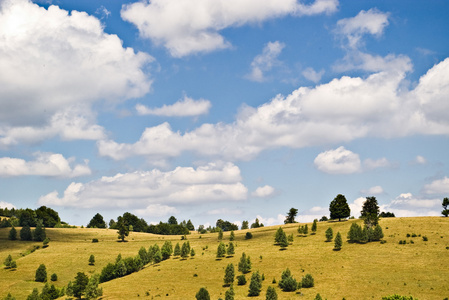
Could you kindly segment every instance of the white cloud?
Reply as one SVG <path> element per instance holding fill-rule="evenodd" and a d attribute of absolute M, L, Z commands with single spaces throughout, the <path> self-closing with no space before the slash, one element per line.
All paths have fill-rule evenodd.
<path fill-rule="evenodd" d="M 254 197 L 257 197 L 264 198 L 272 196 L 275 192 L 275 190 L 272 186 L 266 185 L 262 187 L 259 187 L 253 192 L 250 194 Z"/>
<path fill-rule="evenodd" d="M 382 187 L 380 186 L 374 186 L 366 190 L 361 190 L 362 195 L 363 194 L 370 195 L 380 195 L 384 193 L 384 191 Z"/>
<path fill-rule="evenodd" d="M 405 75 L 404 70 L 384 71 L 363 78 L 346 76 L 312 88 L 300 87 L 287 96 L 278 95 L 268 102 L 256 108 L 244 105 L 233 123 L 204 124 L 194 130 L 183 133 L 173 131 L 168 123 L 145 129 L 138 141 L 133 144 L 120 143 L 110 140 L 102 140 L 97 143 L 100 155 L 120 159 L 136 155 L 143 155 L 153 160 L 175 157 L 186 151 L 199 155 L 232 161 L 252 159 L 264 150 L 283 147 L 298 148 L 322 145 L 332 145 L 366 137 L 389 138 L 421 134 L 426 135 L 449 134 L 449 119 L 440 117 L 437 112 L 449 111 L 448 102 L 443 101 L 449 92 L 449 57 L 427 72 L 413 91 L 403 91 L 401 85 Z M 359 167 L 355 154 L 350 156 L 347 173 L 357 171 Z M 374 161 L 372 165 L 384 165 L 386 160 Z M 432 83 L 430 78 L 436 78 Z M 342 165 L 337 161 L 337 167 Z"/>
<path fill-rule="evenodd" d="M 251 72 L 245 77 L 250 80 L 260 82 L 266 81 L 267 79 L 263 73 L 270 71 L 274 67 L 281 64 L 281 62 L 277 60 L 277 56 L 278 57 L 285 46 L 286 45 L 278 41 L 270 42 L 266 44 L 261 54 L 255 57 L 251 64 Z"/>
<path fill-rule="evenodd" d="M 298 222 L 302 223 L 311 222 L 315 219 L 319 220 L 323 216 L 329 216 L 329 208 L 327 207 L 322 207 L 316 206 L 314 207 L 313 207 L 308 210 L 304 211 L 301 213 L 299 215 L 296 219 Z"/>
<path fill-rule="evenodd" d="M 103 138 L 103 128 L 95 124 L 90 108 L 93 103 L 103 101 L 113 104 L 146 94 L 150 89 L 151 81 L 142 69 L 154 59 L 145 53 L 136 53 L 130 48 L 123 48 L 121 40 L 117 36 L 105 33 L 102 25 L 98 19 L 83 12 L 74 11 L 70 13 L 55 6 L 45 9 L 27 0 L 8 1 L 1 2 L 0 9 L 0 62 L 2 70 L 0 74 L 0 89 L 2 93 L 0 100 L 0 138 L 2 147 L 19 142 L 31 140 L 38 141 L 59 135 L 64 138 Z M 75 116 L 69 113 L 74 106 L 76 113 L 83 113 Z"/>
<path fill-rule="evenodd" d="M 426 216 L 436 216 L 440 215 L 441 199 L 436 199 L 420 198 L 413 196 L 410 192 L 401 194 L 389 203 L 384 205 L 380 205 L 380 211 L 386 211 L 393 212 L 396 217 Z"/>
<path fill-rule="evenodd" d="M 424 186 L 424 192 L 427 194 L 436 194 L 440 195 L 449 194 L 449 178 L 445 176 L 444 178 L 431 182 L 431 183 Z"/>
<path fill-rule="evenodd" d="M 427 164 L 427 159 L 424 157 L 420 155 L 417 155 L 415 159 L 414 158 L 414 163 L 423 165 L 426 164 Z"/>
<path fill-rule="evenodd" d="M 62 154 L 40 153 L 35 153 L 36 160 L 32 161 L 26 161 L 22 159 L 6 157 L 0 158 L 0 177 L 8 177 L 34 175 L 56 177 L 76 177 L 90 175 L 91 171 L 87 164 L 71 166 L 73 163 L 73 159 L 66 159 Z"/>
<path fill-rule="evenodd" d="M 351 216 L 358 218 L 360 215 L 361 210 L 362 210 L 363 204 L 366 200 L 366 197 L 360 197 L 356 199 L 355 199 L 353 203 L 349 203 L 350 210 L 351 212 Z"/>
<path fill-rule="evenodd" d="M 2 201 L 0 201 L 0 207 L 3 208 L 14 209 L 12 208 L 16 209 L 16 207 L 12 204 L 8 202 Z"/>
<path fill-rule="evenodd" d="M 196 116 L 208 113 L 210 108 L 211 108 L 211 104 L 209 100 L 201 99 L 195 100 L 186 96 L 183 99 L 171 105 L 164 105 L 159 108 L 149 108 L 141 104 L 136 104 L 136 109 L 139 115 L 149 115 L 168 116 L 170 117 L 175 116 L 179 117 L 188 116 Z"/>
<path fill-rule="evenodd" d="M 318 72 L 316 72 L 313 68 L 309 67 L 310 68 L 306 68 L 302 73 L 303 76 L 307 79 L 315 83 L 318 83 L 325 72 L 326 71 L 322 70 Z"/>
<path fill-rule="evenodd" d="M 351 18 L 341 19 L 337 23 L 336 33 L 342 35 L 347 39 L 348 45 L 351 48 L 358 48 L 360 45 L 362 36 L 366 34 L 374 35 L 379 37 L 383 34 L 385 27 L 389 25 L 388 19 L 389 15 L 388 13 L 384 13 L 374 8 L 367 11 L 363 10 L 359 12 L 357 16 Z"/>
<path fill-rule="evenodd" d="M 331 174 L 349 174 L 359 172 L 361 171 L 361 162 L 358 154 L 351 152 L 353 151 L 347 150 L 342 146 L 334 150 L 331 150 L 320 153 L 315 159 L 314 162 L 315 165 L 320 171 Z"/>
<path fill-rule="evenodd" d="M 152 204 L 145 207 L 147 208 L 141 209 L 137 209 L 136 208 L 135 213 L 140 216 L 157 217 L 161 217 L 170 215 L 174 215 L 179 213 L 179 210 L 174 207 L 169 206 L 160 204 Z"/>
<path fill-rule="evenodd" d="M 363 161 L 363 164 L 364 168 L 370 170 L 380 168 L 384 168 L 391 167 L 393 164 L 385 158 L 382 158 L 375 160 L 368 158 Z"/>
<path fill-rule="evenodd" d="M 256 24 L 271 19 L 292 15 L 296 16 L 326 13 L 331 13 L 337 10 L 338 0 L 318 0 L 309 5 L 299 3 L 295 0 L 269 0 L 265 1 L 251 0 L 219 0 L 215 1 L 201 0 L 178 1 L 174 0 L 154 0 L 150 1 L 142 1 L 124 5 L 121 11 L 121 15 L 124 20 L 133 23 L 138 29 L 141 36 L 150 39 L 156 44 L 161 45 L 168 49 L 172 56 L 180 57 L 197 53 L 203 53 L 231 47 L 230 43 L 219 32 L 226 28 L 243 26 L 247 24 Z"/>
<path fill-rule="evenodd" d="M 106 18 L 108 18 L 111 14 L 111 13 L 105 6 L 101 5 L 100 7 L 96 9 L 95 14 L 97 14 L 101 16 L 101 19 Z"/>
<path fill-rule="evenodd" d="M 131 173 L 119 174 L 86 183 L 71 183 L 60 198 L 56 190 L 39 198 L 39 205 L 50 205 L 89 208 L 97 207 L 108 208 L 118 208 L 129 207 L 142 210 L 148 214 L 154 212 L 158 207 L 168 211 L 175 205 L 228 201 L 241 201 L 247 199 L 248 189 L 241 183 L 240 169 L 231 163 L 211 163 L 194 169 L 189 167 L 178 167 L 172 171 L 163 172 L 157 169 L 150 171 L 142 171 Z"/>
<path fill-rule="evenodd" d="M 264 224 L 264 226 L 268 226 L 284 224 L 284 221 L 286 216 L 281 214 L 278 214 L 276 218 L 271 217 L 267 218 L 265 218 L 259 215 L 258 214 L 256 218 L 260 221 L 258 222 Z M 255 222 L 255 219 L 250 222 L 250 224 L 251 224 Z"/>

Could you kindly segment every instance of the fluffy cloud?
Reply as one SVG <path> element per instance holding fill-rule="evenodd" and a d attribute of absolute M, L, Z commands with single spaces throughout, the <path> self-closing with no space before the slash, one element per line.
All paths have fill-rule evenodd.
<path fill-rule="evenodd" d="M 449 194 L 449 178 L 445 176 L 444 178 L 437 180 L 436 180 L 431 183 L 424 186 L 424 192 L 427 194 L 435 194 L 442 195 Z"/>
<path fill-rule="evenodd" d="M 309 5 L 299 3 L 295 0 L 270 0 L 266 1 L 250 0 L 219 0 L 215 1 L 201 0 L 178 1 L 174 0 L 154 0 L 150 1 L 142 1 L 129 4 L 123 6 L 121 13 L 123 19 L 134 24 L 138 29 L 141 36 L 150 39 L 156 44 L 161 45 L 168 49 L 172 56 L 179 57 L 202 52 L 209 52 L 219 49 L 229 48 L 231 45 L 219 32 L 225 28 L 242 26 L 248 24 L 260 23 L 270 19 L 282 17 L 288 15 L 311 15 L 325 13 L 331 13 L 337 10 L 338 0 L 317 0 Z"/>
<path fill-rule="evenodd" d="M 136 109 L 139 115 L 150 115 L 167 116 L 171 117 L 173 116 L 177 117 L 190 116 L 196 116 L 208 113 L 211 106 L 210 101 L 203 99 L 195 100 L 186 96 L 183 99 L 171 105 L 164 105 L 159 108 L 149 108 L 145 106 L 140 104 L 136 105 Z"/>
<path fill-rule="evenodd" d="M 258 222 L 264 224 L 264 226 L 269 226 L 283 224 L 286 216 L 281 214 L 278 214 L 276 218 L 271 217 L 267 218 L 265 218 L 259 215 L 258 214 L 256 218 L 260 221 Z M 255 219 L 250 222 L 250 224 L 251 224 L 255 222 Z"/>
<path fill-rule="evenodd" d="M 370 195 L 380 195 L 384 193 L 384 191 L 382 187 L 380 186 L 374 186 L 366 190 L 361 190 L 362 195 L 363 194 Z"/>
<path fill-rule="evenodd" d="M 110 177 L 106 177 L 86 183 L 71 183 L 60 198 L 56 190 L 39 198 L 39 205 L 50 205 L 88 208 L 99 207 L 120 208 L 129 207 L 137 209 L 142 213 L 156 215 L 158 209 L 162 209 L 164 213 L 174 211 L 174 205 L 179 205 L 195 203 L 230 201 L 241 201 L 247 199 L 248 190 L 241 182 L 240 168 L 230 163 L 211 163 L 197 168 L 185 167 L 177 167 L 174 171 L 163 172 L 157 169 L 151 171 L 120 174 Z"/>
<path fill-rule="evenodd" d="M 215 157 L 226 160 L 250 160 L 264 150 L 282 147 L 298 148 L 347 142 L 360 138 L 371 137 L 393 138 L 419 134 L 429 135 L 442 134 L 449 135 L 449 120 L 441 118 L 437 112 L 449 111 L 448 102 L 443 100 L 449 92 L 449 58 L 436 65 L 423 76 L 414 90 L 408 91 L 402 90 L 402 82 L 405 76 L 404 70 L 386 71 L 375 73 L 365 78 L 344 76 L 313 88 L 300 87 L 287 96 L 278 95 L 269 102 L 256 108 L 244 106 L 233 123 L 204 124 L 188 133 L 174 132 L 168 123 L 145 129 L 139 140 L 135 144 L 120 143 L 110 140 L 102 140 L 97 143 L 100 155 L 120 159 L 136 155 L 144 155 L 152 159 L 158 159 L 178 156 L 186 150 L 201 156 Z M 355 155 L 349 155 L 351 164 L 347 164 L 353 172 L 359 167 Z M 386 160 L 373 161 L 373 166 L 385 164 Z"/>
<path fill-rule="evenodd" d="M 98 19 L 83 12 L 74 11 L 70 13 L 55 6 L 45 9 L 27 0 L 5 0 L 0 3 L 0 63 L 2 70 L 0 74 L 0 88 L 2 95 L 0 102 L 0 144 L 5 146 L 29 139 L 40 140 L 58 135 L 68 139 L 79 138 L 103 138 L 103 129 L 93 122 L 90 107 L 94 102 L 107 101 L 112 104 L 131 98 L 142 96 L 150 90 L 151 81 L 142 69 L 153 59 L 145 53 L 136 53 L 130 48 L 123 48 L 121 40 L 117 36 L 105 33 L 102 25 Z M 69 115 L 73 107 L 77 107 L 81 115 Z M 63 129 L 58 128 L 63 124 Z"/>
<path fill-rule="evenodd" d="M 72 167 L 71 166 L 73 159 L 66 159 L 62 154 L 44 153 L 35 153 L 36 160 L 32 161 L 26 161 L 22 159 L 6 157 L 0 158 L 0 177 L 8 177 L 30 175 L 35 175 L 57 177 L 77 177 L 91 174 L 91 171 L 87 164 L 81 165 L 79 164 Z"/>
<path fill-rule="evenodd" d="M 251 64 L 251 72 L 246 77 L 250 80 L 260 82 L 262 82 L 266 80 L 264 73 L 270 71 L 274 66 L 281 64 L 277 59 L 285 45 L 277 41 L 275 42 L 270 42 L 266 44 L 261 54 L 255 57 Z"/>
<path fill-rule="evenodd" d="M 174 215 L 179 213 L 179 210 L 174 207 L 160 204 L 152 204 L 145 207 L 147 208 L 141 209 L 136 209 L 134 212 L 140 216 L 157 217 L 161 217 L 169 215 Z"/>
<path fill-rule="evenodd" d="M 362 36 L 366 34 L 372 34 L 370 35 L 380 36 L 383 34 L 385 27 L 389 25 L 388 18 L 388 13 L 384 13 L 376 9 L 371 9 L 367 11 L 363 10 L 359 12 L 357 16 L 351 18 L 341 19 L 337 23 L 336 33 L 345 37 L 350 48 L 358 48 L 360 45 Z"/>
<path fill-rule="evenodd" d="M 308 67 L 310 68 L 306 68 L 302 73 L 303 76 L 307 79 L 315 83 L 318 83 L 323 75 L 325 71 L 323 70 L 317 72 L 312 68 Z"/>
<path fill-rule="evenodd" d="M 436 216 L 440 215 L 441 205 L 441 199 L 432 199 L 415 197 L 410 192 L 401 194 L 389 203 L 385 205 L 380 205 L 381 211 L 387 211 L 392 212 L 398 217 L 425 216 Z"/>
<path fill-rule="evenodd" d="M 5 208 L 12 209 L 15 208 L 13 209 L 17 208 L 12 204 L 4 201 L 0 201 L 0 208 Z"/>
<path fill-rule="evenodd" d="M 258 197 L 263 198 L 272 196 L 275 193 L 275 189 L 272 187 L 268 185 L 266 185 L 262 187 L 259 187 L 253 192 L 250 194 L 254 197 Z"/>
<path fill-rule="evenodd" d="M 314 162 L 315 166 L 321 171 L 331 174 L 348 174 L 355 173 L 361 171 L 361 162 L 358 154 L 351 152 L 353 151 L 347 150 L 342 146 L 334 150 L 331 150 L 320 153 L 315 159 Z"/>

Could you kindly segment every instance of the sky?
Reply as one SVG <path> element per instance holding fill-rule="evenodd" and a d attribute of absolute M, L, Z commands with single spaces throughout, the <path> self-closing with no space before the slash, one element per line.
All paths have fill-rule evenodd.
<path fill-rule="evenodd" d="M 214 225 L 218 218 L 239 224 L 244 220 L 252 222 L 257 218 L 266 225 L 282 224 L 290 208 L 298 208 L 297 222 L 306 222 L 329 215 L 329 203 L 339 194 L 345 195 L 353 216 L 358 217 L 365 197 L 376 196 L 381 210 L 392 212 L 399 217 L 441 215 L 442 199 L 449 195 L 449 2 L 442 0 L 429 1 L 247 0 L 149 0 L 138 1 L 95 0 L 0 0 L 0 207 L 37 208 L 44 205 L 58 211 L 62 220 L 74 225 L 85 225 L 98 212 L 108 221 L 128 211 L 151 223 L 165 222 L 173 214 L 179 221 L 190 219 L 194 225 Z"/>

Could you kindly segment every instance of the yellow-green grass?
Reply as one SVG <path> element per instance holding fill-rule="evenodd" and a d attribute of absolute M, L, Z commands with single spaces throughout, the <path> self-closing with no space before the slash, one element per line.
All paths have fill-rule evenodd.
<path fill-rule="evenodd" d="M 313 299 L 318 292 L 326 299 L 377 299 L 392 294 L 411 295 L 419 299 L 442 299 L 449 296 L 449 249 L 449 218 L 431 217 L 416 218 L 386 218 L 381 220 L 386 243 L 351 244 L 346 242 L 346 236 L 352 222 L 362 222 L 358 220 L 318 223 L 318 234 L 300 238 L 297 233 L 298 224 L 283 225 L 284 232 L 295 235 L 293 244 L 283 251 L 274 244 L 274 236 L 278 226 L 250 229 L 254 239 L 245 240 L 246 230 L 235 232 L 236 255 L 218 260 L 214 257 L 219 243 L 216 233 L 200 235 L 196 233 L 186 236 L 197 255 L 186 260 L 171 258 L 156 265 L 148 265 L 139 272 L 102 284 L 105 299 L 127 299 L 159 297 L 165 299 L 193 299 L 200 287 L 206 287 L 213 299 L 223 298 L 227 288 L 223 286 L 224 271 L 228 263 L 234 263 L 237 275 L 237 265 L 243 251 L 251 257 L 253 271 L 257 270 L 265 276 L 261 295 L 251 299 L 264 299 L 267 286 L 274 286 L 280 299 Z M 55 286 L 63 287 L 81 271 L 89 275 L 100 272 L 108 262 L 113 262 L 120 252 L 122 257 L 135 256 L 142 245 L 147 248 L 157 242 L 161 246 L 167 240 L 182 244 L 181 236 L 164 236 L 132 232 L 125 243 L 117 242 L 116 230 L 78 228 L 72 229 L 47 229 L 47 235 L 51 240 L 49 246 L 22 257 L 33 245 L 42 245 L 42 243 L 14 241 L 7 241 L 9 228 L 0 229 L 0 264 L 10 253 L 17 262 L 17 270 L 0 269 L 0 299 L 9 292 L 18 299 L 25 299 L 35 287 L 42 288 L 44 284 L 34 282 L 35 271 L 41 262 L 46 265 L 49 278 L 52 273 L 59 275 Z M 297 281 L 309 272 L 315 278 L 315 287 L 290 293 L 282 292 L 272 280 L 280 281 L 281 273 L 288 267 Z M 334 242 L 326 243 L 324 231 L 331 226 L 335 234 L 341 232 L 344 242 L 341 251 L 333 251 Z M 251 273 L 246 275 L 248 283 L 243 286 L 234 285 L 237 300 L 247 297 Z M 95 266 L 87 265 L 90 254 L 95 256 Z M 229 233 L 225 232 L 223 241 L 229 244 Z M 421 236 L 406 238 L 407 233 Z M 98 238 L 100 243 L 92 243 L 92 238 Z M 406 240 L 408 244 L 400 245 L 399 240 Z M 429 241 L 423 241 L 422 236 L 426 236 Z"/>

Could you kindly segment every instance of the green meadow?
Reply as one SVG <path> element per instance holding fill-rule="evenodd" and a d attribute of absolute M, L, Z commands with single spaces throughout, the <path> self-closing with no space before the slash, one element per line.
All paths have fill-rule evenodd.
<path fill-rule="evenodd" d="M 364 223 L 360 220 L 350 220 L 339 222 L 319 222 L 316 235 L 310 235 L 311 222 L 309 226 L 309 235 L 300 237 L 296 230 L 301 223 L 281 225 L 287 235 L 294 234 L 294 242 L 284 250 L 274 244 L 274 236 L 279 226 L 264 227 L 255 229 L 235 231 L 235 255 L 217 260 L 218 233 L 199 234 L 194 232 L 186 237 L 197 254 L 184 260 L 178 257 L 172 257 L 157 264 L 148 264 L 138 272 L 101 284 L 104 299 L 195 299 L 195 295 L 201 287 L 205 287 L 213 299 L 223 298 L 228 287 L 223 287 L 224 270 L 229 263 L 235 264 L 236 275 L 240 275 L 237 265 L 243 251 L 251 257 L 252 271 L 259 271 L 264 277 L 261 295 L 251 299 L 264 299 L 268 286 L 275 286 L 279 299 L 314 299 L 317 292 L 325 299 L 334 300 L 380 299 L 384 296 L 398 294 L 423 300 L 430 299 L 443 299 L 449 296 L 449 218 L 437 217 L 418 217 L 414 218 L 385 218 L 380 220 L 384 235 L 384 243 L 350 244 L 345 239 L 352 222 Z M 147 249 L 156 243 L 161 247 L 167 239 L 175 246 L 178 242 L 182 245 L 181 236 L 168 236 L 131 232 L 125 242 L 118 242 L 116 230 L 79 228 L 47 228 L 46 232 L 51 241 L 47 248 L 42 248 L 42 242 L 8 241 L 9 228 L 1 228 L 0 233 L 0 264 L 10 253 L 17 264 L 17 269 L 0 268 L 0 300 L 9 293 L 17 299 L 25 299 L 35 287 L 41 290 L 44 284 L 34 281 L 35 272 L 40 264 L 46 264 L 49 281 L 51 274 L 56 273 L 59 279 L 54 284 L 58 287 L 66 286 L 81 271 L 90 276 L 101 271 L 109 262 L 114 262 L 118 254 L 135 257 L 142 246 Z M 273 280 L 279 281 L 282 273 L 286 268 L 290 269 L 294 278 L 299 281 L 306 274 L 311 274 L 316 282 L 313 288 L 303 288 L 294 292 L 283 292 Z M 335 236 L 339 231 L 344 239 L 341 251 L 333 251 L 334 242 L 325 242 L 325 232 L 328 227 L 332 228 Z M 234 283 L 235 299 L 247 298 L 251 273 L 248 273 L 246 285 L 240 286 Z M 95 255 L 95 265 L 91 266 L 88 261 L 91 254 Z M 230 233 L 224 232 L 223 242 L 228 244 Z M 249 230 L 253 235 L 252 239 L 246 240 L 245 235 Z M 92 238 L 97 238 L 99 243 L 92 243 Z M 405 244 L 398 243 L 405 240 Z"/>

